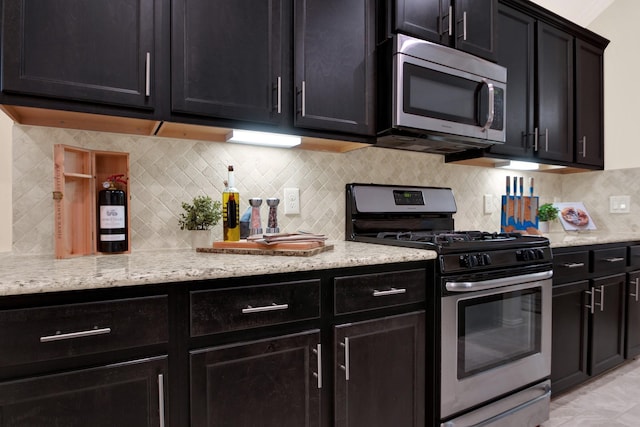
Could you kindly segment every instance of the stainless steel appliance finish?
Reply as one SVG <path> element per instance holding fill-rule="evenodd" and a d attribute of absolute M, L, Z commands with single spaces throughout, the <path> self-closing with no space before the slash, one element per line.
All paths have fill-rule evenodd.
<path fill-rule="evenodd" d="M 440 356 L 436 372 L 440 372 L 439 388 L 433 392 L 439 395 L 438 419 L 443 427 L 476 426 L 537 426 L 549 417 L 549 384 L 551 351 L 551 300 L 552 256 L 548 239 L 541 236 L 524 236 L 519 234 L 472 231 L 455 231 L 453 217 L 456 210 L 452 190 L 444 188 L 378 185 L 370 184 L 346 184 L 346 232 L 348 240 L 434 250 L 438 254 L 434 281 L 440 314 L 433 335 L 441 337 L 433 343 Z"/>
<path fill-rule="evenodd" d="M 445 154 L 488 146 L 497 143 L 504 143 L 506 131 L 505 123 L 506 109 L 507 72 L 505 68 L 474 56 L 448 47 L 398 34 L 392 40 L 391 53 L 382 53 L 380 77 L 391 81 L 389 86 L 381 85 L 378 146 Z"/>
<path fill-rule="evenodd" d="M 501 278 L 464 282 L 457 282 L 455 278 L 445 279 L 446 294 L 441 297 L 441 417 L 446 418 L 497 397 L 503 396 L 526 385 L 541 381 L 550 375 L 551 357 L 551 285 L 552 270 L 548 269 L 538 272 Z"/>

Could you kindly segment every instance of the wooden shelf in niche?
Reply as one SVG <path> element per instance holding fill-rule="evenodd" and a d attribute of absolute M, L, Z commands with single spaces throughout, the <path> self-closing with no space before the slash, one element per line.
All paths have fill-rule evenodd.
<path fill-rule="evenodd" d="M 56 258 L 66 258 L 78 256 L 97 254 L 97 217 L 96 210 L 98 192 L 103 188 L 102 184 L 109 175 L 124 174 L 127 181 L 129 177 L 129 153 L 89 150 L 56 143 L 54 147 L 54 207 L 55 228 L 54 233 Z M 125 253 L 130 253 L 130 215 L 127 215 L 127 224 L 129 248 Z M 123 189 L 130 201 L 129 185 L 123 185 Z M 126 210 L 129 212 L 129 202 Z"/>

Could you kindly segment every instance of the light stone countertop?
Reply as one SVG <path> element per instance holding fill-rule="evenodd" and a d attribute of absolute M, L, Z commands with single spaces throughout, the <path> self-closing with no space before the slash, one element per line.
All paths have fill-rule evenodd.
<path fill-rule="evenodd" d="M 87 256 L 57 260 L 52 256 L 36 256 L 0 254 L 0 296 L 114 287 L 248 276 L 339 268 L 434 259 L 437 253 L 427 250 L 363 243 L 340 241 L 331 241 L 333 249 L 310 257 L 198 253 L 193 250 L 171 250 L 141 251 L 125 254 Z"/>
<path fill-rule="evenodd" d="M 621 232 L 599 231 L 595 230 L 593 231 L 575 232 L 553 231 L 543 235 L 549 239 L 551 247 L 554 248 L 581 246 L 600 244 L 625 242 L 640 241 L 640 233 L 628 232 Z"/>

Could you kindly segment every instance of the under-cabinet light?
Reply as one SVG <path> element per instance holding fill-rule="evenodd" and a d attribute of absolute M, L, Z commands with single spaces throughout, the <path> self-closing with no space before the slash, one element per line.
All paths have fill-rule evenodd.
<path fill-rule="evenodd" d="M 493 165 L 497 168 L 509 169 L 514 170 L 538 170 L 540 167 L 539 163 L 520 161 L 506 161 L 502 162 L 498 162 Z"/>
<path fill-rule="evenodd" d="M 290 148 L 301 144 L 301 137 L 289 135 L 264 132 L 237 130 L 233 129 L 226 137 L 226 142 L 240 143 L 254 145 L 258 145 L 276 147 L 283 147 Z"/>

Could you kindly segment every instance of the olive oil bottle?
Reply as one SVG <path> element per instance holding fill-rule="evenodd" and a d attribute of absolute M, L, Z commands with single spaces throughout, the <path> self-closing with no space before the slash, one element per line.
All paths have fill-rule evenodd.
<path fill-rule="evenodd" d="M 239 193 L 235 186 L 234 173 L 234 169 L 232 165 L 228 165 L 228 177 L 226 187 L 223 193 L 222 208 L 223 206 L 223 241 L 240 241 L 240 206 Z"/>

